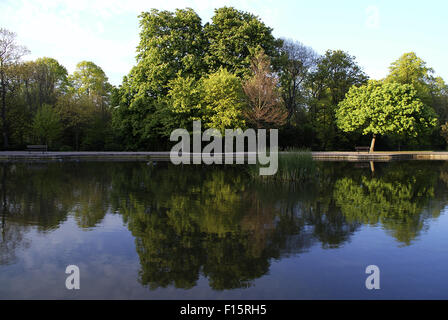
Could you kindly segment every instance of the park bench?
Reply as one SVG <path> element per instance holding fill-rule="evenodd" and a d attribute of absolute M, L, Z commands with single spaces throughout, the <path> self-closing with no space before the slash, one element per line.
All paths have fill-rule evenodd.
<path fill-rule="evenodd" d="M 47 145 L 27 145 L 27 146 L 26 150 L 30 152 L 33 151 L 39 151 L 46 152 L 47 150 Z"/>
<path fill-rule="evenodd" d="M 355 149 L 357 152 L 368 152 L 370 151 L 370 147 L 366 146 L 356 146 Z"/>

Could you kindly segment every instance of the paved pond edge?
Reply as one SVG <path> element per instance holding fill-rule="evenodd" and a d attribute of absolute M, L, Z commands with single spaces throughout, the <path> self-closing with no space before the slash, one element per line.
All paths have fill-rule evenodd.
<path fill-rule="evenodd" d="M 50 152 L 41 152 L 35 151 L 31 152 L 23 151 L 4 151 L 0 153 L 0 161 L 4 162 L 15 161 L 110 161 L 170 161 L 170 152 Z M 448 152 L 432 152 L 428 151 L 406 152 L 380 152 L 312 152 L 313 159 L 321 161 L 385 161 L 408 160 L 448 160 Z M 232 153 L 233 156 L 246 156 L 250 153 Z M 191 153 L 192 157 L 200 156 L 200 154 Z"/>

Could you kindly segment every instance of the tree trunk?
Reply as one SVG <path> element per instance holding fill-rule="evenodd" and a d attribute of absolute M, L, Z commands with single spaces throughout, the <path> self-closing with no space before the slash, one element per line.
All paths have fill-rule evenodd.
<path fill-rule="evenodd" d="M 369 152 L 374 152 L 374 148 L 376 137 L 376 135 L 374 134 L 371 141 L 371 144 Z"/>

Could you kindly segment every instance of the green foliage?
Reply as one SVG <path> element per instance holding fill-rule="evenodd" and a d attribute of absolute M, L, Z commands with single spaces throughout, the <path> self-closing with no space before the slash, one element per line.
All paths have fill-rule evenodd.
<path fill-rule="evenodd" d="M 403 135 L 414 137 L 420 134 L 427 133 L 430 129 L 436 125 L 437 121 L 433 110 L 422 103 L 412 85 L 370 80 L 368 84 L 360 87 L 353 86 L 346 95 L 346 99 L 340 103 L 336 112 L 337 122 L 340 129 L 346 132 L 360 130 L 364 135 L 371 134 L 386 135 L 384 134 Z"/>
<path fill-rule="evenodd" d="M 387 170 L 381 177 L 347 177 L 340 179 L 335 183 L 333 196 L 337 204 L 348 221 L 356 221 L 366 224 L 376 225 L 380 224 L 387 230 L 399 241 L 409 246 L 412 240 L 416 238 L 423 227 L 422 213 L 428 200 L 434 198 L 434 174 L 426 170 L 418 170 L 410 171 L 405 168 L 396 168 Z"/>
<path fill-rule="evenodd" d="M 191 128 L 193 120 L 201 120 L 202 118 L 201 102 L 202 96 L 202 89 L 200 85 L 200 82 L 191 77 L 184 78 L 180 76 L 169 82 L 169 88 L 167 106 L 168 109 L 163 121 L 165 127 L 167 128 L 166 133 L 167 137 L 175 128 Z"/>
<path fill-rule="evenodd" d="M 174 128 L 187 128 L 191 130 L 192 120 L 201 120 L 205 128 L 216 128 L 222 131 L 226 128 L 245 128 L 245 123 L 242 112 L 245 106 L 244 94 L 242 88 L 241 81 L 238 77 L 222 68 L 216 72 L 205 76 L 197 81 L 191 77 L 183 78 L 179 76 L 175 79 L 170 81 L 166 111 L 163 116 L 163 123 L 168 137 Z"/>
<path fill-rule="evenodd" d="M 68 74 L 67 69 L 56 60 L 57 59 L 46 57 L 36 59 L 35 64 L 43 69 L 42 71 L 43 75 L 41 76 L 43 80 L 47 82 L 46 87 L 52 91 L 57 90 L 61 92 L 61 93 L 65 92 L 66 88 L 68 84 Z"/>
<path fill-rule="evenodd" d="M 204 28 L 205 35 L 209 43 L 209 47 L 206 54 L 205 59 L 211 70 L 217 70 L 221 67 L 223 67 L 239 76 L 247 75 L 250 67 L 250 59 L 255 50 L 262 48 L 268 56 L 275 58 L 279 58 L 279 50 L 282 44 L 282 40 L 273 38 L 272 29 L 266 26 L 258 17 L 246 12 L 240 11 L 230 7 L 224 7 L 215 10 L 215 13 L 211 20 L 211 23 L 207 23 Z"/>
<path fill-rule="evenodd" d="M 69 78 L 70 85 L 74 93 L 78 95 L 96 96 L 98 98 L 103 97 L 108 95 L 111 89 L 111 85 L 108 82 L 108 80 L 103 70 L 98 66 L 92 62 L 88 61 L 83 61 L 78 63 L 74 72 Z"/>
<path fill-rule="evenodd" d="M 114 127 L 120 131 L 130 149 L 150 146 L 155 147 L 155 141 L 165 140 L 174 128 L 190 128 L 192 119 L 202 119 L 206 127 L 214 126 L 221 129 L 232 127 L 245 127 L 241 115 L 242 104 L 241 76 L 249 72 L 251 54 L 258 48 L 264 48 L 266 52 L 274 57 L 278 56 L 278 48 L 282 44 L 271 35 L 272 30 L 265 26 L 256 16 L 231 8 L 226 7 L 216 10 L 211 22 L 203 26 L 199 17 L 192 9 L 178 9 L 173 12 L 167 11 L 151 10 L 140 15 L 140 43 L 137 49 L 137 64 L 125 78 L 116 98 L 118 107 L 113 113 Z"/>
<path fill-rule="evenodd" d="M 318 59 L 317 67 L 310 76 L 311 85 L 313 86 L 314 95 L 326 96 L 330 105 L 334 106 L 344 99 L 345 95 L 352 86 L 356 85 L 356 86 L 364 84 L 368 79 L 367 75 L 363 72 L 361 68 L 356 62 L 354 57 L 341 50 L 327 50 L 324 55 Z"/>
<path fill-rule="evenodd" d="M 161 11 L 153 9 L 149 12 L 145 12 L 140 15 L 140 43 L 137 48 L 137 65 L 131 72 L 132 83 L 137 86 L 144 82 L 149 86 L 144 89 L 149 90 L 150 95 L 154 96 L 167 93 L 166 84 L 177 76 L 178 72 L 183 76 L 198 76 L 204 71 L 203 58 L 206 43 L 202 30 L 201 18 L 191 9 L 177 9 L 173 12 L 165 11 Z"/>
<path fill-rule="evenodd" d="M 93 121 L 97 113 L 96 107 L 93 101 L 87 96 L 81 96 L 79 97 L 73 94 L 67 94 L 59 99 L 56 106 L 56 110 L 60 118 L 64 128 L 65 141 L 72 145 L 75 150 L 80 150 L 82 136 L 86 129 L 88 129 L 93 123 Z"/>
<path fill-rule="evenodd" d="M 321 149 L 327 150 L 336 145 L 341 145 L 347 137 L 339 132 L 336 124 L 335 111 L 339 102 L 343 100 L 346 94 L 352 86 L 364 84 L 368 78 L 356 62 L 354 57 L 341 50 L 328 50 L 325 54 L 318 59 L 316 68 L 310 73 L 307 79 L 307 85 L 310 89 L 309 95 L 312 97 L 309 101 L 311 122 L 313 127 Z"/>
<path fill-rule="evenodd" d="M 66 68 L 53 58 L 45 57 L 22 63 L 19 58 L 28 51 L 15 43 L 11 52 L 1 55 L 4 62 L 0 68 L 1 124 L 4 147 L 23 148 L 33 135 L 32 122 L 39 108 L 44 104 L 55 106 L 63 127 L 60 144 L 70 146 L 75 150 L 100 150 L 112 148 L 116 150 L 166 150 L 170 145 L 168 138 L 175 128 L 191 129 L 192 120 L 202 120 L 205 128 L 216 127 L 221 130 L 240 127 L 278 127 L 281 131 L 280 145 L 306 147 L 316 150 L 353 150 L 354 145 L 363 145 L 367 141 L 361 134 L 388 131 L 388 137 L 379 141 L 386 150 L 399 145 L 423 145 L 442 146 L 447 143 L 443 138 L 445 128 L 438 126 L 431 131 L 434 124 L 433 118 L 437 117 L 441 124 L 448 122 L 448 85 L 413 52 L 407 53 L 391 64 L 390 73 L 385 80 L 388 99 L 381 108 L 380 95 L 371 99 L 386 118 L 382 120 L 360 115 L 370 110 L 363 105 L 352 119 L 348 116 L 350 107 L 344 107 L 345 111 L 336 110 L 351 88 L 365 85 L 368 78 L 353 56 L 341 50 L 328 50 L 321 56 L 301 43 L 274 38 L 272 31 L 258 16 L 230 7 L 223 7 L 215 10 L 210 22 L 203 25 L 200 16 L 191 8 L 169 11 L 153 9 L 140 14 L 140 41 L 137 48 L 136 63 L 117 89 L 111 86 L 105 73 L 101 67 L 90 61 L 79 62 L 73 74 L 68 75 Z M 266 76 L 256 79 L 251 68 L 251 61 L 262 50 L 271 64 Z M 1 41 L 14 41 L 15 34 L 1 28 Z M 393 89 L 395 83 L 414 87 L 415 93 L 404 90 Z M 386 105 L 397 105 L 397 109 L 387 109 Z M 360 125 L 354 123 L 359 120 L 370 122 Z"/>
<path fill-rule="evenodd" d="M 122 218 L 125 226 L 135 239 L 135 248 L 140 264 L 137 280 L 151 289 L 164 287 L 189 288 L 196 286 L 200 277 L 207 279 L 214 290 L 249 287 L 259 278 L 268 273 L 272 261 L 292 254 L 298 255 L 312 247 L 335 248 L 344 246 L 363 225 L 376 225 L 379 233 L 383 229 L 400 245 L 410 245 L 431 225 L 427 223 L 441 215 L 447 202 L 448 165 L 440 162 L 377 163 L 375 173 L 350 163 L 333 162 L 315 163 L 317 173 L 310 183 L 260 182 L 249 177 L 241 167 L 175 166 L 159 163 L 153 168 L 141 162 L 79 162 L 41 164 L 19 163 L 3 163 L 0 167 L 1 184 L 6 218 L 1 229 L 11 236 L 11 226 L 16 226 L 17 235 L 31 227 L 40 233 L 54 230 L 72 216 L 80 228 L 90 229 L 102 222 L 107 212 Z M 12 245 L 17 237 L 5 237 L 1 250 L 19 247 Z"/>
<path fill-rule="evenodd" d="M 53 58 L 43 57 L 45 58 L 39 58 L 34 61 L 25 62 L 22 66 L 21 75 L 24 82 L 24 95 L 26 102 L 31 110 L 35 111 L 44 104 L 49 104 L 54 105 L 59 97 L 67 92 L 68 88 L 68 74 L 66 68 Z"/>
<path fill-rule="evenodd" d="M 154 142 L 169 135 L 170 129 L 179 125 L 187 120 L 176 114 L 177 102 L 184 93 L 177 93 L 178 86 L 174 83 L 169 83 L 177 78 L 200 78 L 205 69 L 203 58 L 206 43 L 202 30 L 201 18 L 191 9 L 179 9 L 172 12 L 153 9 L 149 12 L 145 12 L 140 15 L 140 43 L 137 49 L 137 64 L 123 80 L 123 84 L 116 94 L 117 106 L 113 113 L 113 124 L 115 129 L 119 131 L 127 148 L 132 149 L 154 147 Z M 167 108 L 169 99 L 174 99 L 176 103 L 172 110 Z M 171 97 L 167 96 L 171 86 L 175 86 Z"/>
<path fill-rule="evenodd" d="M 38 111 L 35 116 L 33 122 L 33 131 L 39 142 L 44 144 L 51 145 L 59 136 L 61 132 L 62 127 L 57 114 L 52 106 L 44 104 Z"/>
<path fill-rule="evenodd" d="M 387 82 L 397 82 L 403 84 L 410 84 L 416 89 L 417 95 L 422 101 L 425 104 L 432 107 L 436 113 L 439 120 L 442 124 L 448 121 L 448 87 L 442 78 L 434 76 L 434 70 L 427 66 L 426 62 L 424 61 L 413 52 L 409 52 L 404 54 L 397 60 L 391 64 L 389 74 L 385 80 Z M 438 127 L 428 139 L 431 139 L 427 143 L 432 145 L 443 144 L 443 142 L 439 137 L 444 135 L 443 131 L 444 127 Z"/>
<path fill-rule="evenodd" d="M 413 52 L 409 52 L 404 54 L 397 60 L 391 64 L 389 74 L 384 81 L 389 82 L 394 82 L 411 85 L 415 88 L 420 99 L 426 103 L 430 103 L 430 90 L 428 82 L 431 81 L 433 70 L 427 67 L 425 62 Z"/>
<path fill-rule="evenodd" d="M 203 112 L 204 127 L 215 128 L 222 131 L 227 128 L 245 128 L 245 122 L 243 118 L 243 110 L 245 106 L 244 94 L 242 88 L 241 81 L 236 75 L 232 74 L 226 70 L 221 68 L 217 72 L 210 75 L 203 79 L 201 85 L 201 105 Z"/>

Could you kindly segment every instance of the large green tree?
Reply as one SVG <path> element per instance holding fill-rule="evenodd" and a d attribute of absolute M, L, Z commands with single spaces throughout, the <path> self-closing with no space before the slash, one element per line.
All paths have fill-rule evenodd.
<path fill-rule="evenodd" d="M 244 126 L 239 113 L 241 108 L 241 77 L 249 73 L 251 55 L 259 48 L 263 48 L 270 57 L 278 57 L 281 43 L 273 37 L 271 28 L 267 27 L 257 16 L 228 7 L 216 10 L 211 22 L 203 26 L 200 17 L 191 9 L 178 9 L 173 12 L 167 11 L 151 10 L 140 15 L 140 43 L 137 49 L 137 64 L 125 78 L 116 95 L 113 123 L 124 138 L 124 143 L 131 149 L 154 147 L 162 147 L 172 129 L 184 126 L 192 119 L 203 119 L 206 126 L 214 125 L 221 129 L 233 126 Z"/>
<path fill-rule="evenodd" d="M 342 144 L 342 139 L 347 139 L 337 129 L 335 114 L 335 110 L 339 102 L 343 100 L 346 94 L 353 85 L 361 85 L 365 83 L 368 78 L 356 61 L 355 57 L 341 50 L 328 50 L 325 54 L 318 59 L 317 65 L 308 77 L 308 84 L 311 98 L 309 102 L 312 123 L 318 139 L 319 148 L 327 150 L 331 148 Z"/>
<path fill-rule="evenodd" d="M 409 52 L 404 54 L 398 59 L 391 64 L 389 68 L 390 72 L 385 80 L 388 82 L 394 82 L 413 85 L 419 96 L 424 102 L 429 103 L 431 102 L 429 82 L 433 81 L 432 80 L 433 69 L 428 67 L 425 61 L 424 61 L 413 52 Z"/>
<path fill-rule="evenodd" d="M 440 144 L 439 135 L 445 136 L 444 130 L 448 121 L 448 87 L 442 78 L 435 75 L 435 71 L 427 65 L 423 59 L 417 56 L 415 52 L 409 52 L 404 54 L 390 65 L 390 74 L 384 79 L 388 82 L 397 82 L 403 84 L 410 84 L 416 89 L 418 97 L 426 104 L 432 107 L 437 114 L 439 122 L 442 126 L 437 128 L 439 130 L 434 130 L 433 134 L 430 138 L 431 144 L 436 145 Z"/>
<path fill-rule="evenodd" d="M 69 76 L 69 80 L 72 93 L 73 93 L 79 97 L 84 96 L 88 96 L 96 106 L 100 112 L 104 112 L 108 106 L 112 87 L 105 73 L 101 67 L 90 61 L 83 61 L 77 64 L 76 69 L 73 74 Z"/>
<path fill-rule="evenodd" d="M 36 60 L 23 63 L 22 68 L 22 72 L 23 92 L 26 103 L 30 111 L 35 112 L 44 104 L 54 105 L 60 95 L 67 93 L 68 77 L 67 69 L 63 66 L 55 59 L 47 57 L 43 57 Z"/>
<path fill-rule="evenodd" d="M 7 94 L 9 94 L 11 77 L 14 77 L 14 74 L 10 72 L 10 69 L 20 62 L 20 59 L 29 52 L 27 48 L 16 43 L 16 34 L 4 28 L 0 28 L 0 82 L 1 104 L 2 136 L 3 134 L 3 147 L 8 149 L 9 145 L 8 134 L 9 136 L 9 120 L 7 117 Z"/>
<path fill-rule="evenodd" d="M 167 113 L 166 102 L 170 81 L 180 76 L 185 77 L 190 76 L 197 79 L 201 77 L 205 69 L 204 60 L 204 54 L 207 43 L 204 36 L 200 17 L 191 9 L 178 9 L 173 12 L 153 9 L 149 12 L 145 12 L 140 15 L 140 42 L 137 48 L 137 64 L 124 79 L 117 96 L 117 108 L 114 112 L 114 124 L 124 137 L 124 141 L 129 148 L 137 148 L 146 147 L 165 134 L 163 122 L 164 117 Z"/>
<path fill-rule="evenodd" d="M 370 151 L 374 151 L 374 147 L 376 135 L 406 135 L 414 137 L 427 132 L 436 125 L 437 121 L 436 116 L 432 108 L 427 106 L 418 98 L 417 93 L 413 86 L 408 84 L 401 84 L 393 82 L 385 82 L 372 80 L 367 83 L 369 84 L 358 87 L 354 86 L 350 89 L 345 98 L 338 106 L 336 112 L 337 124 L 340 129 L 346 132 L 360 131 L 364 135 L 372 134 L 372 139 Z"/>
<path fill-rule="evenodd" d="M 238 10 L 231 7 L 223 7 L 215 10 L 215 13 L 210 22 L 204 26 L 204 30 L 209 46 L 205 59 L 208 65 L 211 70 L 216 70 L 223 67 L 239 76 L 247 75 L 250 70 L 251 57 L 254 53 L 256 49 L 262 48 L 269 57 L 274 58 L 274 64 L 280 55 L 280 49 L 282 45 L 282 40 L 275 38 L 272 34 L 272 28 L 267 26 L 256 16 L 250 13 Z"/>

